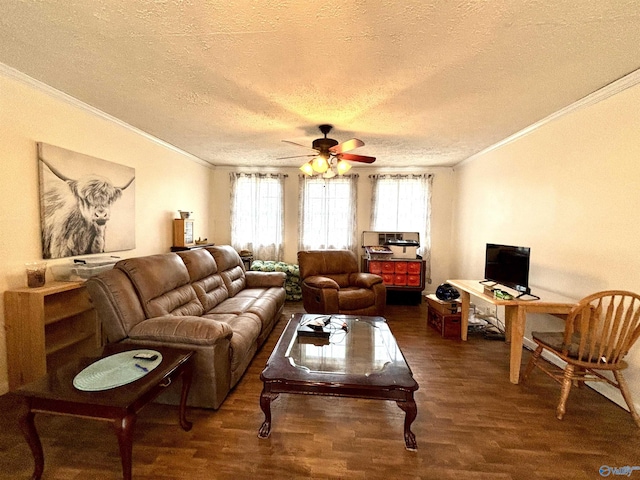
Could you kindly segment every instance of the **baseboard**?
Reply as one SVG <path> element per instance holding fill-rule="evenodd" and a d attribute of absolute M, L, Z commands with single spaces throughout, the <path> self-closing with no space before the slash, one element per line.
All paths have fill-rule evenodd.
<path fill-rule="evenodd" d="M 603 382 L 587 382 L 584 384 L 627 411 L 629 411 L 629 409 L 619 389 L 618 389 L 613 386 Z M 543 353 L 543 358 L 559 368 L 563 368 L 567 363 L 546 350 Z M 537 344 L 532 340 L 526 337 L 523 340 L 524 347 L 531 351 L 535 350 Z M 640 411 L 640 405 L 634 400 L 634 406 L 636 411 Z"/>

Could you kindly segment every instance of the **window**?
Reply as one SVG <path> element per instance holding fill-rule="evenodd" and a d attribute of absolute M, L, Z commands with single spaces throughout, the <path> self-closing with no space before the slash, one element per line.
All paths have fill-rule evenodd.
<path fill-rule="evenodd" d="M 320 177 L 300 176 L 300 195 L 301 201 L 299 223 L 299 250 L 320 249 L 349 249 L 357 253 L 356 226 L 356 188 L 358 175 L 345 175 L 328 179 Z"/>
<path fill-rule="evenodd" d="M 287 175 L 267 174 L 253 174 L 231 173 L 231 244 L 237 250 L 251 250 L 255 259 L 281 261 L 283 257 L 284 205 L 284 179 Z"/>
<path fill-rule="evenodd" d="M 432 175 L 424 174 L 422 175 L 371 175 L 373 195 L 371 221 L 371 227 L 373 231 L 408 232 L 418 232 L 420 236 L 420 245 L 418 252 L 426 262 L 426 280 L 430 283 L 431 234 L 430 229 Z"/>

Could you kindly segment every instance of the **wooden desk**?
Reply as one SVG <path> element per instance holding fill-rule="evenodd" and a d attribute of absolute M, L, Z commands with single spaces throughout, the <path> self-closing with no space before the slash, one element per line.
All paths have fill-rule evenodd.
<path fill-rule="evenodd" d="M 566 315 L 576 305 L 577 301 L 562 296 L 555 293 L 542 290 L 536 288 L 533 293 L 541 298 L 537 300 L 516 299 L 506 300 L 497 298 L 485 292 L 485 286 L 477 280 L 448 280 L 447 282 L 458 289 L 461 294 L 462 305 L 461 326 L 461 339 L 466 342 L 467 338 L 469 307 L 471 295 L 489 303 L 505 307 L 505 317 L 506 341 L 510 343 L 510 381 L 516 385 L 519 381 L 519 374 L 521 361 L 526 318 L 527 313 L 541 313 L 559 315 Z"/>

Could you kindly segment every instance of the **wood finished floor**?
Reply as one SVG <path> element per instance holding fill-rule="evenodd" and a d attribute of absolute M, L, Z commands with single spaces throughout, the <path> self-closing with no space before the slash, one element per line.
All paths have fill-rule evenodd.
<path fill-rule="evenodd" d="M 219 410 L 188 409 L 188 416 L 195 424 L 189 433 L 179 428 L 175 407 L 153 404 L 141 411 L 136 427 L 133 454 L 133 477 L 137 479 L 262 479 L 314 478 L 341 479 L 598 479 L 601 465 L 616 467 L 640 465 L 640 432 L 627 412 L 588 388 L 572 389 L 564 421 L 555 420 L 554 413 L 560 387 L 541 372 L 535 372 L 526 385 L 511 385 L 508 380 L 508 346 L 504 343 L 471 336 L 468 342 L 444 339 L 426 325 L 426 306 L 388 306 L 386 318 L 421 388 L 416 393 L 418 416 L 412 427 L 418 442 L 418 452 L 405 451 L 403 439 L 403 413 L 394 402 L 295 395 L 282 395 L 272 403 L 273 424 L 270 438 L 262 440 L 256 436 L 264 417 L 259 407 L 260 373 L 291 312 L 302 310 L 300 304 L 288 304 L 286 313 L 237 386 Z M 108 423 L 58 416 L 36 415 L 45 455 L 44 479 L 84 480 L 121 478 L 121 467 L 116 439 Z M 32 455 L 18 428 L 16 396 L 9 394 L 0 397 L 0 479 L 30 479 L 33 467 Z M 523 363 L 529 359 L 529 351 L 523 354 Z M 630 477 L 640 476 L 635 470 Z"/>

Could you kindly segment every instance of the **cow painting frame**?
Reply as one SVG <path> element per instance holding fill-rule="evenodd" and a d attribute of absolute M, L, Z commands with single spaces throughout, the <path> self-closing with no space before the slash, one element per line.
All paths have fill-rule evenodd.
<path fill-rule="evenodd" d="M 38 159 L 42 252 L 44 259 L 51 259 L 135 249 L 135 169 L 119 164 L 44 143 L 38 142 Z"/>

